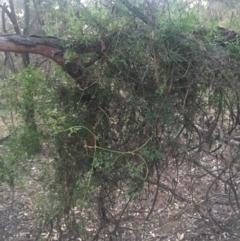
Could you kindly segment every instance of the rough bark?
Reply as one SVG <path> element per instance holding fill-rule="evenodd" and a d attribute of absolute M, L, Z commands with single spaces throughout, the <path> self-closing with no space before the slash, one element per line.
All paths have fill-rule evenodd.
<path fill-rule="evenodd" d="M 27 36 L 10 34 L 6 34 L 2 33 L 1 35 L 0 33 L 0 51 L 11 52 L 15 52 L 24 54 L 25 53 L 29 54 L 29 53 L 42 55 L 43 56 L 47 58 L 52 60 L 63 68 L 65 69 L 65 63 L 66 61 L 63 56 L 63 49 L 61 46 L 62 40 L 60 39 L 48 36 Z M 73 76 L 71 72 L 65 71 L 71 76 Z"/>
<path fill-rule="evenodd" d="M 25 36 L 19 35 L 5 34 L 1 34 L 0 37 L 0 51 L 16 52 L 23 53 L 30 53 L 39 54 L 53 60 L 55 62 L 61 66 L 64 67 L 64 61 L 63 57 L 58 55 L 63 51 L 61 50 L 63 50 L 61 46 L 61 40 L 57 38 L 53 37 L 47 37 L 49 36 L 44 37 L 38 36 Z"/>
<path fill-rule="evenodd" d="M 25 53 L 29 53 L 38 54 L 43 56 L 52 60 L 63 68 L 77 83 L 81 86 L 82 72 L 81 66 L 79 66 L 75 63 L 68 60 L 64 58 L 64 51 L 68 48 L 70 48 L 78 54 L 80 55 L 86 53 L 96 53 L 97 56 L 93 56 L 95 57 L 83 66 L 85 67 L 89 67 L 102 57 L 104 52 L 108 49 L 110 45 L 117 33 L 112 33 L 108 36 L 98 40 L 94 41 L 90 44 L 88 43 L 87 45 L 84 43 L 73 42 L 69 45 L 69 41 L 63 40 L 56 37 L 48 36 L 40 36 L 34 35 L 26 36 L 20 35 L 6 34 L 2 33 L 0 36 L 0 51 L 11 52 Z"/>

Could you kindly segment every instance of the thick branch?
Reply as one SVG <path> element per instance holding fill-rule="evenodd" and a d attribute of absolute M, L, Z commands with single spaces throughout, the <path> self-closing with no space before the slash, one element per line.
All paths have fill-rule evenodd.
<path fill-rule="evenodd" d="M 81 67 L 74 62 L 66 61 L 64 57 L 63 58 L 63 53 L 64 49 L 62 47 L 63 40 L 54 37 L 44 36 L 46 37 L 36 36 L 29 36 L 27 37 L 19 35 L 2 34 L 0 37 L 0 51 L 10 52 L 29 53 L 38 54 L 52 60 L 63 68 L 76 82 L 81 87 L 83 80 L 82 75 L 83 73 Z"/>
<path fill-rule="evenodd" d="M 29 36 L 27 37 L 19 35 L 2 34 L 1 36 L 0 34 L 0 51 L 14 52 L 27 53 L 32 53 L 41 55 L 46 57 L 52 60 L 62 67 L 65 67 L 65 61 L 63 57 L 59 55 L 63 50 L 61 46 L 61 40 L 57 38 L 51 37 Z"/>
<path fill-rule="evenodd" d="M 9 0 L 9 1 L 11 12 L 8 9 L 6 5 L 7 4 L 0 5 L 1 9 L 2 7 L 2 12 L 5 12 L 8 16 L 10 20 L 14 27 L 14 30 L 16 34 L 20 35 L 21 33 L 17 20 L 15 11 L 14 6 L 14 4 L 12 0 Z M 26 67 L 29 65 L 30 61 L 28 53 L 22 53 L 22 57 L 25 68 Z M 25 3 L 25 7 L 27 8 L 29 6 L 26 6 L 26 1 Z M 26 9 L 25 10 L 25 14 L 27 14 Z M 27 1 L 29 0 L 25 0 Z M 6 32 L 5 30 L 4 32 Z"/>
<path fill-rule="evenodd" d="M 69 46 L 69 41 L 62 40 L 56 37 L 48 36 L 41 36 L 33 35 L 27 36 L 7 34 L 0 34 L 0 51 L 10 52 L 29 53 L 38 54 L 43 56 L 52 60 L 63 68 L 81 87 L 83 80 L 83 72 L 80 66 L 73 62 L 68 61 L 64 58 L 63 53 L 66 48 L 70 48 L 78 54 L 80 54 L 92 52 L 97 54 L 97 58 L 94 58 L 85 65 L 86 68 L 102 57 L 104 52 L 105 53 L 118 33 L 114 32 L 107 36 L 99 39 L 89 44 L 74 42 Z M 120 37 L 118 35 L 118 40 Z"/>

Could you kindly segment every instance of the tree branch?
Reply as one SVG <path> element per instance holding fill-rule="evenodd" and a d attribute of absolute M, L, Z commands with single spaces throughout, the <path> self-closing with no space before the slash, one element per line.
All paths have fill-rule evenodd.
<path fill-rule="evenodd" d="M 109 47 L 117 34 L 115 31 L 108 36 L 99 39 L 95 41 L 90 44 L 75 42 L 69 45 L 69 41 L 63 40 L 56 37 L 48 36 L 42 36 L 32 35 L 28 36 L 8 34 L 4 33 L 0 34 L 0 51 L 10 52 L 29 53 L 38 54 L 52 60 L 59 65 L 81 86 L 83 80 L 82 76 L 83 72 L 81 66 L 79 66 L 75 63 L 67 60 L 63 57 L 64 51 L 68 48 L 70 48 L 78 54 L 89 53 L 96 53 L 98 58 L 94 58 L 85 65 L 84 64 L 85 68 L 90 66 L 99 59 L 104 56 L 103 54 Z M 118 36 L 118 40 L 121 36 Z"/>
<path fill-rule="evenodd" d="M 139 10 L 140 9 L 134 6 L 127 0 L 120 0 L 121 3 L 129 10 L 133 13 L 135 14 L 135 16 L 142 20 L 145 24 L 150 25 L 151 25 L 151 23 L 147 17 L 146 17 L 144 13 Z"/>
<path fill-rule="evenodd" d="M 59 65 L 63 67 L 65 66 L 65 61 L 63 57 L 58 54 L 63 51 L 61 44 L 62 40 L 53 37 L 27 36 L 18 35 L 6 34 L 1 34 L 0 37 L 0 51 L 14 52 L 25 53 L 32 53 L 41 55 L 46 57 L 52 60 L 58 64 Z"/>

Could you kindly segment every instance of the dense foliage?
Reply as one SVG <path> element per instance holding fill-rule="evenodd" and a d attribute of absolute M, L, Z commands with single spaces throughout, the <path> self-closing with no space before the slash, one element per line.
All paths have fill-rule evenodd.
<path fill-rule="evenodd" d="M 135 204 L 145 199 L 145 194 L 152 183 L 157 186 L 150 191 L 157 194 L 160 188 L 159 184 L 162 173 L 172 164 L 176 169 L 189 168 L 193 165 L 200 166 L 212 177 L 222 180 L 222 174 L 217 174 L 205 163 L 200 162 L 201 157 L 213 154 L 224 145 L 230 142 L 233 134 L 239 127 L 239 42 L 237 33 L 217 26 L 217 21 L 207 22 L 203 27 L 204 5 L 200 14 L 193 8 L 187 7 L 186 2 L 172 1 L 167 4 L 163 1 L 106 1 L 83 4 L 73 1 L 46 1 L 38 13 L 43 22 L 42 33 L 55 36 L 70 41 L 65 48 L 64 56 L 70 61 L 77 63 L 81 68 L 83 74 L 79 83 L 75 83 L 64 71 L 49 62 L 43 62 L 37 58 L 19 73 L 8 73 L 6 76 L 3 101 L 4 111 L 8 110 L 11 114 L 8 125 L 11 137 L 4 143 L 0 163 L 0 181 L 13 186 L 21 180 L 24 187 L 27 175 L 34 179 L 38 188 L 44 190 L 43 195 L 33 194 L 36 216 L 44 219 L 43 229 L 47 229 L 49 224 L 54 225 L 63 241 L 66 235 L 88 241 L 92 237 L 104 239 L 105 233 L 117 236 L 117 231 L 121 222 L 130 222 L 134 218 L 127 212 L 139 208 Z M 82 53 L 78 50 L 78 43 L 92 43 L 100 40 L 101 51 Z M 222 170 L 225 172 L 236 164 L 238 153 L 232 152 L 233 156 L 221 160 Z M 84 227 L 99 220 L 101 224 L 97 228 L 87 232 Z M 150 208 L 143 216 L 149 218 L 154 208 Z M 67 225 L 66 230 L 62 232 L 63 217 Z M 113 231 L 106 231 L 108 225 L 114 225 Z M 51 239 L 52 229 L 47 238 Z M 82 215 L 74 213 L 78 209 Z M 97 211 L 97 218 L 92 214 Z M 172 186 L 177 185 L 173 179 Z"/>

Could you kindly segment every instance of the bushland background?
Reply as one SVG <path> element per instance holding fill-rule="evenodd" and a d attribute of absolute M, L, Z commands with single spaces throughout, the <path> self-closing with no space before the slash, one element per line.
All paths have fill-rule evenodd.
<path fill-rule="evenodd" d="M 240 234 L 239 212 L 240 208 L 239 194 L 240 174 L 239 150 L 240 142 L 240 69 L 240 37 L 240 2 L 232 0 L 195 0 L 96 0 L 76 1 L 9 0 L 1 3 L 1 22 L 0 47 L 1 51 L 0 86 L 0 240 L 106 240 L 110 241 L 157 240 L 167 241 L 194 240 L 239 240 Z M 54 42 L 59 50 L 44 57 L 33 53 L 28 45 L 23 51 L 5 47 L 13 43 L 9 36 L 14 37 L 16 46 L 26 45 L 26 41 L 40 40 L 43 51 L 48 45 L 47 39 Z M 56 64 L 48 58 L 61 58 L 63 65 Z"/>

